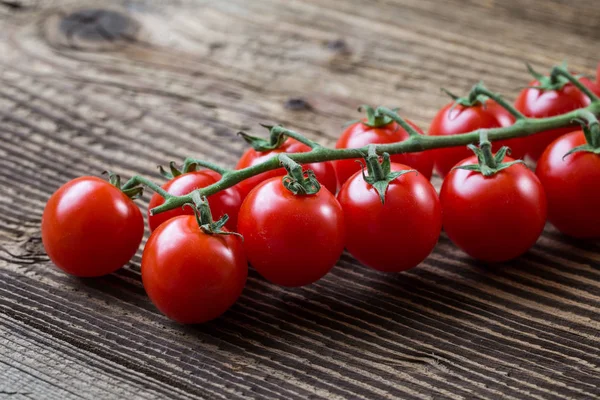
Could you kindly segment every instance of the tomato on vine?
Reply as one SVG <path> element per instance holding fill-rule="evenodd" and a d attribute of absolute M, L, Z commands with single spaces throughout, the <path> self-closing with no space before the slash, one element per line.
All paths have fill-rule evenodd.
<path fill-rule="evenodd" d="M 361 121 L 356 122 L 346 128 L 336 143 L 336 149 L 354 148 L 358 148 L 366 146 L 370 144 L 383 144 L 401 142 L 409 138 L 409 133 L 396 122 L 384 115 L 379 114 L 376 110 L 368 106 L 362 106 L 367 112 L 367 118 Z M 415 153 L 410 153 L 396 154 L 391 156 L 391 161 L 397 163 L 405 164 L 419 171 L 425 178 L 430 179 L 432 174 L 433 164 L 433 160 L 431 152 L 419 152 Z M 351 158 L 347 160 L 338 160 L 334 162 L 335 169 L 338 181 L 341 185 L 349 178 L 357 172 L 361 170 L 361 165 Z M 416 125 L 407 119 L 406 121 L 411 127 L 420 134 L 423 135 L 423 131 Z"/>
<path fill-rule="evenodd" d="M 378 270 L 388 272 L 399 272 L 415 267 L 429 255 L 437 243 L 442 224 L 442 211 L 436 191 L 427 178 L 408 166 L 390 162 L 390 156 L 385 152 L 381 165 L 377 156 L 372 147 L 367 159 L 368 175 L 358 172 L 348 179 L 339 192 L 337 198 L 344 212 L 346 249 L 361 263 Z"/>
<path fill-rule="evenodd" d="M 194 170 L 179 172 L 171 164 L 171 173 L 173 177 L 165 184 L 161 187 L 168 193 L 177 196 L 186 195 L 194 190 L 206 187 L 219 181 L 221 175 L 215 171 L 209 170 L 194 171 Z M 237 217 L 242 201 L 241 195 L 236 187 L 230 187 L 215 194 L 208 197 L 213 214 L 219 219 L 227 214 L 229 218 L 225 226 L 231 230 L 235 230 L 237 226 Z M 165 200 L 161 195 L 155 193 L 150 200 L 148 207 L 148 217 L 149 225 L 151 232 L 161 224 L 170 219 L 180 215 L 194 215 L 192 208 L 179 208 L 153 215 L 150 214 L 150 210 L 163 204 Z"/>
<path fill-rule="evenodd" d="M 259 164 L 282 153 L 298 153 L 307 152 L 311 150 L 309 146 L 292 138 L 288 138 L 282 143 L 278 145 L 274 145 L 272 149 L 267 148 L 270 146 L 264 146 L 263 141 L 245 134 L 243 138 L 258 149 L 252 148 L 248 149 L 240 158 L 236 166 L 238 170 Z M 333 164 L 327 161 L 326 162 L 307 164 L 303 168 L 313 170 L 316 177 L 331 193 L 336 194 L 338 185 Z M 241 182 L 236 186 L 240 193 L 242 200 L 260 183 L 270 178 L 278 176 L 283 176 L 287 173 L 283 167 L 275 170 L 271 170 L 251 177 Z"/>
<path fill-rule="evenodd" d="M 476 155 L 462 161 L 448 174 L 441 188 L 440 199 L 443 212 L 443 227 L 451 241 L 472 257 L 486 262 L 501 262 L 516 258 L 524 253 L 535 244 L 545 225 L 547 208 L 544 190 L 539 180 L 521 161 L 517 161 L 505 156 L 507 148 L 502 148 L 492 157 L 490 142 L 483 139 L 480 148 L 470 146 Z"/>
<path fill-rule="evenodd" d="M 141 267 L 143 285 L 152 302 L 164 314 L 171 319 L 183 324 L 193 324 L 202 323 L 217 318 L 233 305 L 241 295 L 247 279 L 247 263 L 242 244 L 242 238 L 223 229 L 223 221 L 213 222 L 205 200 L 200 206 L 199 216 L 184 215 L 173 218 L 160 225 L 149 238 L 143 253 Z"/>
<path fill-rule="evenodd" d="M 548 203 L 548 220 L 560 231 L 571 236 L 581 238 L 600 238 L 600 185 L 600 133 L 596 125 L 595 132 L 586 128 L 587 132 L 577 131 L 562 136 L 549 145 L 538 161 L 536 172 L 546 192 Z"/>
<path fill-rule="evenodd" d="M 483 87 L 479 83 L 472 90 L 468 97 L 460 98 L 447 92 L 455 100 L 446 105 L 437 113 L 432 122 L 428 133 L 432 136 L 445 136 L 469 132 L 479 129 L 498 128 L 512 126 L 515 121 L 515 117 L 495 101 L 477 92 Z M 433 150 L 435 169 L 442 177 L 446 176 L 455 165 L 472 154 L 466 147 L 453 147 Z M 521 159 L 524 155 L 524 145 L 522 139 L 511 139 L 507 140 L 496 141 L 492 144 L 494 152 L 504 146 L 509 146 L 511 150 L 511 155 Z"/>
<path fill-rule="evenodd" d="M 319 185 L 311 171 L 303 172 L 301 167 L 287 158 L 285 164 L 289 174 L 283 178 L 279 177 L 270 178 L 251 191 L 242 204 L 238 221 L 238 231 L 244 238 L 244 246 L 249 263 L 267 280 L 279 285 L 291 287 L 304 286 L 319 280 L 331 270 L 341 255 L 344 245 L 344 228 L 343 211 L 332 193 Z"/>
<path fill-rule="evenodd" d="M 140 188 L 122 192 L 119 177 L 111 174 L 110 183 L 97 177 L 87 176 L 74 179 L 60 187 L 49 199 L 43 213 L 41 227 L 42 242 L 48 255 L 55 265 L 67 273 L 81 277 L 95 277 L 112 273 L 126 264 L 135 254 L 142 239 L 144 228 L 143 218 L 139 209 L 129 196 L 134 197 L 140 194 Z"/>
<path fill-rule="evenodd" d="M 521 91 L 515 102 L 515 107 L 527 117 L 538 118 L 556 116 L 589 105 L 590 101 L 588 96 L 562 76 L 550 77 L 539 74 L 529 67 L 530 72 L 536 79 L 529 83 L 529 87 Z M 535 160 L 539 158 L 549 144 L 559 137 L 574 130 L 570 127 L 549 130 L 542 133 L 524 138 L 526 153 Z M 600 88 L 593 82 L 584 76 L 578 80 L 586 87 L 596 94 L 600 94 Z"/>

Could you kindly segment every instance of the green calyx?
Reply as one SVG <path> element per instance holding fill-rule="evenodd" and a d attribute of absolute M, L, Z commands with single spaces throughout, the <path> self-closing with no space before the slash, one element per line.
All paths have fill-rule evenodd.
<path fill-rule="evenodd" d="M 365 125 L 372 128 L 376 128 L 380 127 L 385 126 L 393 122 L 393 119 L 388 116 L 383 114 L 379 112 L 379 109 L 375 109 L 368 105 L 363 105 L 358 108 L 359 112 L 365 111 L 367 116 L 365 121 L 360 121 Z M 360 122 L 358 121 L 351 121 L 354 122 Z"/>
<path fill-rule="evenodd" d="M 259 137 L 253 136 L 241 131 L 237 133 L 255 150 L 260 152 L 271 151 L 281 147 L 287 138 L 284 132 L 285 130 L 279 125 L 274 126 L 262 124 L 259 124 L 269 130 L 270 133 L 269 140 L 264 139 Z"/>
<path fill-rule="evenodd" d="M 475 146 L 471 144 L 466 146 L 474 152 L 478 159 L 478 164 L 473 164 L 453 167 L 453 169 L 461 169 L 478 172 L 486 177 L 490 177 L 503 170 L 517 164 L 524 164 L 524 160 L 517 160 L 509 162 L 505 162 L 503 161 L 506 155 L 511 150 L 506 146 L 501 147 L 495 155 L 493 155 L 491 149 L 491 144 L 487 138 L 487 134 L 483 133 L 480 135 L 482 136 L 479 147 Z"/>
<path fill-rule="evenodd" d="M 294 161 L 285 154 L 281 154 L 279 157 L 280 162 L 288 173 L 282 179 L 283 186 L 295 195 L 312 195 L 318 193 L 321 187 L 312 170 L 303 171 L 302 166 Z"/>
<path fill-rule="evenodd" d="M 239 233 L 227 231 L 223 229 L 229 218 L 226 213 L 222 218 L 215 222 L 213 219 L 209 204 L 207 198 L 201 195 L 195 190 L 192 194 L 192 203 L 185 203 L 183 207 L 187 206 L 192 208 L 198 224 L 201 230 L 206 234 L 215 235 L 215 234 L 222 235 L 235 235 L 244 238 Z"/>
<path fill-rule="evenodd" d="M 460 105 L 464 107 L 472 107 L 481 105 L 483 106 L 488 99 L 488 96 L 481 94 L 478 89 L 483 88 L 483 83 L 479 82 L 472 88 L 468 95 L 464 97 L 460 97 L 445 89 L 446 88 L 441 88 L 442 91 L 452 98 L 455 104 L 454 103 L 453 109 L 456 105 Z"/>
<path fill-rule="evenodd" d="M 185 165 L 180 169 L 178 169 L 175 162 L 171 161 L 169 164 L 169 171 L 166 171 L 162 166 L 158 166 L 160 175 L 167 179 L 171 179 L 186 173 L 196 170 L 196 164 L 191 164 Z"/>
<path fill-rule="evenodd" d="M 586 152 L 600 155 L 600 124 L 594 115 L 590 116 L 594 118 L 592 120 L 587 122 L 582 120 L 577 120 L 581 125 L 586 140 L 586 144 L 576 147 L 572 149 L 563 156 L 563 159 L 572 154 L 580 152 Z"/>
<path fill-rule="evenodd" d="M 109 179 L 109 183 L 114 186 L 121 191 L 127 196 L 133 200 L 138 198 L 142 196 L 143 192 L 143 186 L 137 186 L 129 188 L 130 187 L 125 187 L 121 183 L 121 179 L 119 175 L 108 171 L 104 171 L 103 174 L 107 174 Z"/>
<path fill-rule="evenodd" d="M 365 174 L 363 167 L 362 174 L 365 181 L 371 185 L 376 190 L 380 197 L 382 204 L 385 204 L 385 197 L 387 189 L 390 183 L 397 178 L 407 173 L 412 172 L 419 173 L 415 170 L 391 171 L 391 166 L 390 155 L 384 152 L 381 158 L 377 155 L 374 145 L 370 145 L 369 148 L 367 157 L 365 159 L 368 174 Z"/>
<path fill-rule="evenodd" d="M 171 161 L 169 164 L 169 171 L 166 171 L 162 166 L 158 166 L 161 174 L 164 178 L 170 179 L 174 178 L 186 173 L 198 171 L 198 167 L 206 168 L 216 172 L 223 176 L 224 176 L 232 171 L 225 168 L 219 166 L 211 162 L 197 159 L 193 158 L 186 158 L 182 167 L 178 169 L 175 162 Z"/>
<path fill-rule="evenodd" d="M 530 87 L 546 91 L 551 90 L 561 90 L 564 86 L 570 82 L 566 77 L 560 74 L 552 73 L 548 76 L 541 74 L 533 69 L 533 67 L 529 63 L 525 63 L 529 72 L 539 83 L 539 85 Z M 562 69 L 566 70 L 568 65 L 564 62 L 561 66 Z M 575 78 L 579 79 L 580 75 Z"/>

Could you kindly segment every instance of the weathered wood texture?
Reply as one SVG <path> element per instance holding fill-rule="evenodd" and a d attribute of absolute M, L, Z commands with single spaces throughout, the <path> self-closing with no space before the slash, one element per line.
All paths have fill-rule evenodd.
<path fill-rule="evenodd" d="M 549 226 L 535 248 L 515 262 L 493 269 L 474 263 L 442 237 L 436 250 L 420 267 L 404 274 L 386 275 L 367 270 L 345 254 L 325 280 L 305 288 L 290 290 L 270 285 L 252 272 L 243 297 L 224 317 L 203 326 L 182 328 L 159 314 L 145 296 L 140 280 L 140 252 L 126 268 L 104 279 L 80 280 L 61 274 L 48 261 L 40 241 L 39 224 L 45 200 L 61 184 L 74 177 L 110 169 L 127 176 L 137 172 L 157 178 L 156 165 L 194 155 L 231 166 L 245 147 L 234 133 L 242 128 L 258 132 L 257 123 L 275 121 L 331 144 L 345 121 L 356 118 L 358 104 L 398 106 L 406 115 L 424 127 L 446 99 L 438 90 L 442 86 L 462 94 L 479 79 L 510 97 L 529 80 L 522 61 L 544 68 L 567 59 L 575 70 L 588 74 L 600 58 L 600 1 L 335 0 L 140 1 L 11 1 L 0 3 L 0 398 L 26 399 L 175 398 L 359 398 L 587 399 L 600 396 L 600 244 L 568 240 Z"/>

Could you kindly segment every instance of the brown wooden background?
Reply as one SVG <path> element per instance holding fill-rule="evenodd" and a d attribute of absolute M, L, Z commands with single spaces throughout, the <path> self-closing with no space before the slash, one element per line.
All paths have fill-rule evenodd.
<path fill-rule="evenodd" d="M 579 72 L 591 73 L 600 57 L 600 1 L 386 0 L 71 1 L 0 0 L 0 399 L 327 398 L 591 399 L 600 395 L 600 244 L 569 240 L 549 226 L 535 248 L 515 262 L 494 269 L 474 263 L 442 237 L 435 252 L 420 267 L 404 274 L 386 275 L 367 270 L 345 254 L 334 271 L 319 283 L 295 291 L 270 285 L 252 272 L 243 297 L 224 317 L 203 326 L 181 327 L 160 316 L 145 295 L 140 280 L 139 253 L 122 271 L 102 279 L 80 280 L 61 274 L 48 261 L 40 241 L 39 222 L 46 198 L 61 184 L 74 177 L 110 169 L 128 177 L 136 172 L 157 178 L 156 165 L 193 155 L 232 166 L 245 147 L 234 133 L 243 128 L 259 134 L 258 122 L 278 122 L 331 145 L 344 122 L 359 117 L 355 107 L 363 103 L 401 107 L 402 113 L 425 128 L 437 109 L 447 102 L 439 87 L 462 93 L 478 80 L 512 97 L 529 80 L 523 61 L 544 69 L 565 59 Z"/>

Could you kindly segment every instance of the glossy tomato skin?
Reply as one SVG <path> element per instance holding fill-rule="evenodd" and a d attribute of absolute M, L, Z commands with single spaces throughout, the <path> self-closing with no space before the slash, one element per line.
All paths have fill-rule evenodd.
<path fill-rule="evenodd" d="M 353 175 L 342 187 L 337 197 L 343 209 L 346 229 L 345 241 L 347 250 L 361 263 L 378 270 L 388 272 L 397 272 L 406 270 L 416 266 L 428 256 L 436 245 L 441 231 L 442 221 L 441 207 L 436 191 L 427 178 L 420 174 L 409 172 L 391 182 L 386 192 L 385 204 L 381 203 L 379 195 L 373 187 L 364 180 L 363 175 L 359 172 Z M 400 164 L 392 163 L 392 171 L 409 170 L 413 168 Z"/>
<path fill-rule="evenodd" d="M 311 151 L 310 147 L 289 137 L 280 148 L 271 151 L 263 152 L 259 152 L 251 148 L 246 151 L 241 157 L 235 169 L 242 169 L 259 164 L 267 160 L 280 153 L 299 153 Z M 337 193 L 338 184 L 333 164 L 330 162 L 324 162 L 320 163 L 314 163 L 303 166 L 304 170 L 310 169 L 313 170 L 318 181 L 333 194 Z M 286 172 L 284 168 L 280 168 L 262 173 L 245 180 L 236 185 L 240 193 L 242 200 L 247 196 L 249 192 L 253 189 L 260 183 L 270 178 L 278 176 L 284 176 Z"/>
<path fill-rule="evenodd" d="M 488 100 L 485 104 L 468 107 L 457 105 L 453 102 L 448 104 L 438 112 L 430 126 L 429 135 L 434 136 L 444 136 L 470 132 L 482 128 L 495 128 L 511 126 L 515 120 L 513 116 L 495 102 Z M 465 146 L 437 149 L 433 153 L 435 168 L 440 176 L 445 177 L 457 163 L 470 156 L 472 152 Z M 508 146 L 511 150 L 511 156 L 517 159 L 521 158 L 525 155 L 523 138 L 492 142 L 494 152 L 503 146 Z"/>
<path fill-rule="evenodd" d="M 533 88 L 527 88 L 521 91 L 515 102 L 515 107 L 527 117 L 538 118 L 550 117 L 565 113 L 591 104 L 589 98 L 578 89 L 571 84 L 566 84 L 561 90 L 544 90 Z M 546 131 L 524 138 L 526 151 L 529 156 L 536 160 L 539 158 L 549 144 L 559 137 L 574 130 L 572 127 L 567 127 Z M 600 90 L 596 84 L 586 78 L 581 78 L 580 81 L 594 92 L 598 94 Z M 539 86 L 539 81 L 532 81 L 528 86 Z"/>
<path fill-rule="evenodd" d="M 484 177 L 481 173 L 459 169 L 452 170 L 445 179 L 440 192 L 440 200 L 443 212 L 443 226 L 449 238 L 460 248 L 475 259 L 490 262 L 501 262 L 513 259 L 521 255 L 534 245 L 543 230 L 546 221 L 547 205 L 543 187 L 535 175 L 525 165 L 517 164 L 503 170 L 490 177 Z M 459 165 L 476 164 L 478 159 L 474 156 L 462 161 Z M 513 161 L 508 156 L 504 162 Z"/>
<path fill-rule="evenodd" d="M 240 296 L 246 283 L 247 273 L 247 262 L 244 254 L 241 237 L 231 235 L 213 235 L 204 233 L 199 227 L 194 216 L 184 215 L 173 218 L 162 224 L 153 232 L 145 246 L 142 258 L 142 279 L 145 290 L 156 307 L 169 318 L 182 324 L 193 324 L 202 323 L 217 318 L 233 305 Z"/>
<path fill-rule="evenodd" d="M 384 126 L 376 128 L 370 127 L 362 122 L 358 122 L 349 126 L 341 135 L 336 144 L 336 148 L 357 148 L 372 144 L 383 144 L 399 142 L 403 141 L 409 138 L 409 134 L 394 121 Z M 433 164 L 432 151 L 411 153 L 391 155 L 391 161 L 411 166 L 412 168 L 418 170 L 425 178 L 430 179 L 432 174 Z M 350 159 L 348 160 L 340 160 L 334 161 L 335 168 L 338 180 L 341 185 L 355 173 L 361 170 L 361 164 L 357 163 L 356 160 Z M 407 120 L 407 122 L 421 134 L 424 134 L 422 130 L 412 122 Z"/>
<path fill-rule="evenodd" d="M 209 204 L 215 221 L 227 214 L 229 217 L 226 227 L 231 230 L 235 230 L 237 226 L 237 215 L 242 202 L 241 196 L 236 187 L 230 187 L 213 195 L 208 197 Z M 214 171 L 206 170 L 190 172 L 178 176 L 172 179 L 161 187 L 169 193 L 178 196 L 185 195 L 196 189 L 203 188 L 215 183 L 220 179 L 220 175 Z M 151 216 L 149 211 L 153 208 L 163 204 L 164 200 L 161 196 L 155 193 L 151 198 L 148 208 L 148 219 L 151 232 L 166 221 L 176 216 L 183 215 L 193 215 L 193 211 L 190 207 L 178 208 Z"/>
<path fill-rule="evenodd" d="M 144 228 L 143 217 L 137 205 L 116 187 L 97 177 L 85 176 L 73 180 L 60 187 L 48 200 L 42 217 L 41 230 L 43 244 L 48 255 L 55 265 L 67 273 L 81 277 L 95 277 L 112 273 L 126 264 L 136 252 L 142 239 Z"/>
<path fill-rule="evenodd" d="M 577 152 L 563 158 L 567 152 L 576 147 L 586 143 L 585 137 L 582 131 L 577 131 L 562 136 L 549 145 L 537 163 L 536 173 L 545 189 L 548 202 L 548 219 L 557 229 L 566 234 L 578 238 L 600 238 L 600 185 L 600 156 L 589 152 Z"/>
<path fill-rule="evenodd" d="M 247 195 L 240 211 L 238 223 L 238 232 L 244 236 L 244 246 L 250 264 L 266 279 L 276 284 L 291 287 L 304 286 L 319 280 L 331 270 L 341 255 L 344 245 L 344 230 L 343 211 L 333 194 L 323 188 L 314 195 L 294 195 L 284 187 L 280 177 L 274 177 L 262 183 Z"/>

